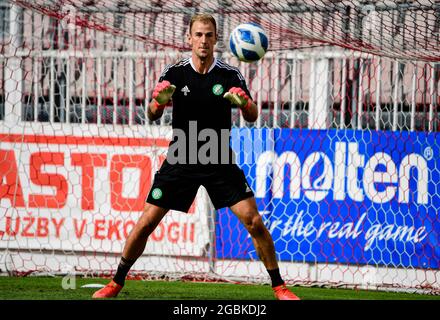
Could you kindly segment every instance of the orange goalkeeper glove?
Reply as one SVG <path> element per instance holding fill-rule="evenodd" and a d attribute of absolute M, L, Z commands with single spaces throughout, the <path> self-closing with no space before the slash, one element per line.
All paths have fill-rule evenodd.
<path fill-rule="evenodd" d="M 171 98 L 176 88 L 176 86 L 172 85 L 170 82 L 165 80 L 166 81 L 159 82 L 156 86 L 153 92 L 153 97 L 155 105 L 157 108 L 162 109 L 169 105 L 171 101 Z"/>
<path fill-rule="evenodd" d="M 252 101 L 248 95 L 246 94 L 244 90 L 238 87 L 231 87 L 229 91 L 224 94 L 224 98 L 228 99 L 230 102 L 236 105 L 242 109 L 247 109 L 251 106 L 252 102 Z"/>

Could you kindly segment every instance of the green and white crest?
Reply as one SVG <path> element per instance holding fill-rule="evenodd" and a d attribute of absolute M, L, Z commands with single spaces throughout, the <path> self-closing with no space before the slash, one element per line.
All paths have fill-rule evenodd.
<path fill-rule="evenodd" d="M 212 87 L 212 91 L 216 96 L 221 95 L 224 91 L 224 89 L 222 85 L 220 84 L 216 84 Z"/>
<path fill-rule="evenodd" d="M 156 200 L 160 199 L 162 196 L 162 190 L 159 188 L 155 188 L 154 190 L 153 188 L 152 194 L 152 198 Z"/>

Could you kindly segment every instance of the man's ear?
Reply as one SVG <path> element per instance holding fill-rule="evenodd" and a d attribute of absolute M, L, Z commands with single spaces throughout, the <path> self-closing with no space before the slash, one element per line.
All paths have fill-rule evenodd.
<path fill-rule="evenodd" d="M 189 45 L 191 45 L 191 36 L 189 32 L 186 34 L 186 40 Z"/>

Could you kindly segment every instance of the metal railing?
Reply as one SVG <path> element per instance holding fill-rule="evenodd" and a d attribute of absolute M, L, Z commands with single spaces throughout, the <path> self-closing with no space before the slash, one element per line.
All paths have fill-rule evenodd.
<path fill-rule="evenodd" d="M 234 126 L 317 128 L 310 120 L 311 107 L 327 114 L 325 128 L 340 128 L 390 130 L 409 130 L 438 131 L 439 79 L 439 65 L 410 63 L 351 52 L 336 50 L 320 52 L 298 52 L 268 53 L 264 60 L 254 64 L 238 63 L 225 53 L 223 59 L 236 65 L 245 77 L 252 95 L 258 106 L 260 116 L 254 124 L 245 123 L 238 110 L 233 108 L 232 122 Z M 49 50 L 43 51 L 16 52 L 13 56 L 0 55 L 1 81 L 8 81 L 6 65 L 9 59 L 20 59 L 23 73 L 23 92 L 20 119 L 24 121 L 76 124 L 94 123 L 99 124 L 152 125 L 146 118 L 146 110 L 153 88 L 166 64 L 173 63 L 186 54 L 177 52 L 167 53 L 84 51 L 69 51 Z M 313 65 L 322 60 L 328 67 L 328 81 L 321 84 L 324 74 L 317 74 L 312 84 L 310 79 Z M 7 93 L 2 84 L 0 94 L 0 120 L 8 121 L 7 106 Z M 164 116 L 154 124 L 169 125 L 172 120 L 172 109 L 167 109 Z M 314 94 L 324 99 L 325 107 L 311 105 L 311 98 Z"/>

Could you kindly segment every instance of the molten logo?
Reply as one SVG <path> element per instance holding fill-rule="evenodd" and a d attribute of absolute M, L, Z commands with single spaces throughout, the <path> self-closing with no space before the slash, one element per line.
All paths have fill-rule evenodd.
<path fill-rule="evenodd" d="M 418 204 L 428 204 L 428 189 L 429 172 L 426 158 L 421 155 L 414 153 L 408 154 L 403 157 L 399 164 L 395 163 L 391 156 L 385 152 L 377 152 L 369 158 L 359 152 L 359 143 L 335 142 L 334 158 L 330 159 L 325 152 L 314 152 L 308 155 L 302 163 L 299 155 L 291 151 L 284 152 L 278 156 L 274 151 L 265 151 L 258 157 L 256 173 L 256 197 L 261 198 L 266 197 L 266 181 L 272 172 L 273 180 L 271 186 L 273 197 L 280 199 L 284 197 L 284 180 L 289 178 L 289 199 L 299 199 L 302 190 L 305 197 L 312 201 L 322 201 L 332 192 L 334 200 L 344 201 L 348 197 L 357 202 L 364 201 L 365 197 L 376 203 L 386 203 L 397 197 L 398 203 L 410 203 L 410 181 L 416 178 L 417 190 L 417 196 L 415 200 Z M 418 175 L 411 177 L 415 170 Z M 289 170 L 285 171 L 287 165 Z"/>

